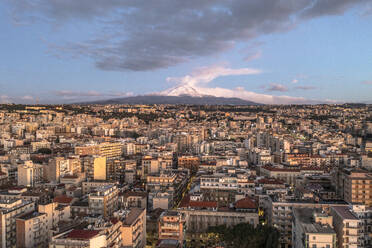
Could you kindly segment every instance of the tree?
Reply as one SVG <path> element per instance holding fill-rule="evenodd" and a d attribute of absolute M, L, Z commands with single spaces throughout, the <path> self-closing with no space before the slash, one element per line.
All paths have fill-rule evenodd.
<path fill-rule="evenodd" d="M 37 150 L 37 153 L 46 154 L 48 155 L 52 153 L 52 150 L 48 148 L 41 148 Z"/>
<path fill-rule="evenodd" d="M 207 232 L 207 237 L 213 237 L 212 241 L 216 245 L 220 243 L 224 243 L 227 247 L 236 248 L 274 248 L 278 247 L 279 241 L 279 233 L 276 229 L 272 227 L 259 225 L 255 229 L 255 227 L 247 223 L 242 223 L 232 227 L 228 227 L 224 225 L 220 226 L 210 227 Z"/>

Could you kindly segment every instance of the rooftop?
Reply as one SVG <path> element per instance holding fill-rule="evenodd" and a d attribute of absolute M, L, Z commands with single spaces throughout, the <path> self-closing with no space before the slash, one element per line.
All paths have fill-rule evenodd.
<path fill-rule="evenodd" d="M 40 216 L 45 215 L 45 213 L 40 213 L 36 211 L 34 212 L 28 213 L 24 215 L 19 216 L 17 219 L 27 220 Z"/>
<path fill-rule="evenodd" d="M 135 221 L 141 214 L 144 210 L 145 209 L 137 208 L 133 208 L 126 217 L 123 223 L 123 225 L 127 226 L 132 225 Z"/>
<path fill-rule="evenodd" d="M 67 234 L 66 238 L 73 239 L 84 240 L 88 240 L 94 237 L 99 234 L 99 231 L 97 230 L 83 230 L 75 229 L 73 230 Z"/>
<path fill-rule="evenodd" d="M 344 219 L 353 220 L 358 220 L 358 218 L 351 213 L 349 207 L 347 206 L 333 206 L 332 208 L 334 209 L 336 213 Z"/>

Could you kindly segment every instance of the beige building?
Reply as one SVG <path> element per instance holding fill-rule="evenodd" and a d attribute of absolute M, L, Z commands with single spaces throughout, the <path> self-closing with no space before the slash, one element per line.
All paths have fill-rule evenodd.
<path fill-rule="evenodd" d="M 364 204 L 367 206 L 372 207 L 372 174 L 364 170 L 358 169 L 348 170 L 346 169 L 342 171 L 342 179 L 344 196 L 344 200 L 350 203 L 357 203 Z"/>
<path fill-rule="evenodd" d="M 97 155 L 109 158 L 113 158 L 120 157 L 123 151 L 123 144 L 122 144 L 118 142 L 107 142 L 96 145 L 79 146 L 75 147 L 75 154 L 78 155 L 82 156 L 91 155 Z"/>
<path fill-rule="evenodd" d="M 293 210 L 296 208 L 305 208 L 320 209 L 328 213 L 331 206 L 347 206 L 347 204 L 342 202 L 339 203 L 335 202 L 321 202 L 323 203 L 308 201 L 280 201 L 274 200 L 269 196 L 269 202 L 267 211 L 268 213 L 268 224 L 273 226 L 278 229 L 281 234 L 280 241 L 283 247 L 291 247 L 292 243 L 292 232 Z"/>
<path fill-rule="evenodd" d="M 37 212 L 32 212 L 21 216 L 16 219 L 16 233 L 17 247 L 20 248 L 46 247 L 49 243 L 48 238 L 48 220 L 46 214 Z"/>
<path fill-rule="evenodd" d="M 333 228 L 332 217 L 324 212 L 317 210 L 309 208 L 297 208 L 293 210 L 292 235 L 292 241 L 293 247 L 300 248 L 311 248 L 315 247 L 320 248 L 336 248 L 336 234 Z"/>
<path fill-rule="evenodd" d="M 82 182 L 82 194 L 85 194 L 90 193 L 98 188 L 109 185 L 113 185 L 116 183 L 104 181 L 89 181 L 87 182 Z"/>
<path fill-rule="evenodd" d="M 357 248 L 362 247 L 363 241 L 363 232 L 362 223 L 360 219 L 358 218 L 350 211 L 348 206 L 333 206 L 331 209 L 331 213 L 333 217 L 333 225 L 335 229 L 337 236 L 337 248 Z"/>
<path fill-rule="evenodd" d="M 87 146 L 79 146 L 75 147 L 75 154 L 78 155 L 82 156 L 91 155 L 98 155 L 99 153 L 99 147 L 96 145 L 89 145 Z"/>
<path fill-rule="evenodd" d="M 146 209 L 137 208 L 133 208 L 128 214 L 125 219 L 121 228 L 122 242 L 122 246 L 125 247 L 142 248 L 146 246 Z"/>
<path fill-rule="evenodd" d="M 54 182 L 59 182 L 61 176 L 70 175 L 76 174 L 81 172 L 81 164 L 79 159 L 77 158 L 72 158 L 56 157 L 51 160 L 50 160 L 48 165 L 44 168 L 44 177 L 48 180 Z"/>
<path fill-rule="evenodd" d="M 99 155 L 105 157 L 106 157 L 109 159 L 119 157 L 122 155 L 123 149 L 123 144 L 122 144 L 118 142 L 108 142 L 100 144 L 99 145 Z"/>
<path fill-rule="evenodd" d="M 108 185 L 97 188 L 96 187 L 96 191 L 90 194 L 89 195 L 88 199 L 90 212 L 93 214 L 100 214 L 105 218 L 110 218 L 115 211 L 117 210 L 118 206 L 118 195 L 119 191 L 117 187 L 114 185 Z"/>
<path fill-rule="evenodd" d="M 50 248 L 77 248 L 75 247 L 84 248 L 98 248 L 107 247 L 106 239 L 106 235 L 102 234 L 99 230 L 82 230 L 74 229 L 54 236 L 52 240 L 49 245 Z"/>
<path fill-rule="evenodd" d="M 106 180 L 107 177 L 106 172 L 106 157 L 96 157 L 95 159 L 94 157 L 93 172 L 93 179 L 96 180 Z"/>
<path fill-rule="evenodd" d="M 37 164 L 33 164 L 33 162 L 31 161 L 26 161 L 25 164 L 18 165 L 18 183 L 16 183 L 20 186 L 24 186 L 31 187 L 42 180 L 43 173 L 43 169 L 41 165 Z"/>
<path fill-rule="evenodd" d="M 262 176 L 266 176 L 266 177 L 279 179 L 289 184 L 295 184 L 295 178 L 301 174 L 301 172 L 299 169 L 285 168 L 280 168 L 268 166 L 262 166 L 260 169 L 260 173 Z"/>
<path fill-rule="evenodd" d="M 58 225 L 59 222 L 64 221 L 70 221 L 71 213 L 71 209 L 70 205 L 59 205 L 59 204 L 55 202 L 50 202 L 52 203 L 43 204 L 39 204 L 38 207 L 38 212 L 47 215 L 44 217 L 46 217 L 48 225 L 48 230 L 50 230 Z"/>
<path fill-rule="evenodd" d="M 35 210 L 35 203 L 33 202 L 26 201 L 19 199 L 11 199 L 7 200 L 1 200 L 0 203 L 0 233 L 1 231 L 0 247 L 3 248 L 16 247 L 16 218 L 24 214 L 32 212 Z"/>

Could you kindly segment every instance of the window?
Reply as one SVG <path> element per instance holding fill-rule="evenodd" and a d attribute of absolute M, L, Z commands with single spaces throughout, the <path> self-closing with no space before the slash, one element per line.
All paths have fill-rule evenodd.
<path fill-rule="evenodd" d="M 318 245 L 314 244 L 313 243 L 312 248 L 317 248 L 317 246 Z"/>

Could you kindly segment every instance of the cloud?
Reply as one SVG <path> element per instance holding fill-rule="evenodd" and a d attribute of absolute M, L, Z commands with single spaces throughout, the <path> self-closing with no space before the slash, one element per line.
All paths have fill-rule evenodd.
<path fill-rule="evenodd" d="M 304 18 L 312 18 L 321 16 L 332 15 L 340 15 L 344 13 L 350 8 L 356 5 L 363 4 L 368 4 L 365 6 L 370 6 L 370 0 L 313 0 L 311 6 L 310 6 L 303 11 L 301 15 Z"/>
<path fill-rule="evenodd" d="M 29 95 L 26 95 L 20 98 L 23 100 L 28 101 L 33 101 L 34 99 L 34 97 Z"/>
<path fill-rule="evenodd" d="M 305 90 L 313 90 L 317 88 L 314 86 L 297 86 L 293 88 L 296 88 L 294 89 Z"/>
<path fill-rule="evenodd" d="M 199 68 L 195 70 L 189 75 L 182 77 L 170 77 L 166 78 L 166 82 L 171 82 L 183 85 L 187 85 L 195 87 L 201 84 L 205 84 L 210 82 L 215 79 L 222 76 L 245 75 L 258 74 L 262 72 L 258 69 L 248 68 L 233 69 L 220 66 L 213 65 L 215 66 L 205 67 Z"/>
<path fill-rule="evenodd" d="M 19 96 L 14 96 L 4 95 L 0 95 L 0 102 L 1 104 L 12 103 L 16 103 L 23 104 L 32 103 L 34 101 L 34 97 L 30 96 L 31 95 Z"/>
<path fill-rule="evenodd" d="M 266 87 L 264 87 L 265 90 L 269 92 L 277 91 L 281 92 L 285 92 L 289 90 L 288 87 L 285 86 L 281 84 L 275 83 L 271 83 Z"/>
<path fill-rule="evenodd" d="M 87 92 L 81 91 L 80 91 L 60 90 L 58 91 L 54 91 L 53 94 L 67 100 L 82 98 L 98 98 L 117 97 L 124 97 L 131 96 L 134 94 L 131 92 L 108 92 L 86 91 Z"/>
<path fill-rule="evenodd" d="M 221 66 L 212 66 L 199 68 L 188 75 L 181 77 L 168 77 L 167 81 L 176 83 L 180 86 L 192 87 L 192 89 L 202 95 L 210 95 L 220 97 L 235 97 L 259 103 L 270 104 L 305 104 L 326 103 L 327 101 L 313 99 L 309 99 L 302 97 L 296 97 L 283 95 L 279 96 L 258 93 L 246 90 L 244 87 L 237 87 L 233 89 L 218 87 L 208 87 L 208 83 L 217 78 L 222 76 L 241 75 L 251 75 L 259 73 L 261 72 L 257 69 L 247 68 L 233 69 Z M 284 91 L 284 88 L 288 90 L 285 86 L 277 84 L 270 84 L 269 87 L 264 87 L 270 89 L 276 89 L 276 91 Z M 163 95 L 170 91 L 166 90 L 157 94 Z"/>
<path fill-rule="evenodd" d="M 65 0 L 61 1 L 53 0 L 22 0 L 12 1 L 8 0 L 12 7 L 15 18 L 20 23 L 37 20 L 49 23 L 53 26 L 60 26 L 68 24 L 78 24 L 91 25 L 96 31 L 87 38 L 71 41 L 63 41 L 57 44 L 50 42 L 49 48 L 54 50 L 59 55 L 68 53 L 75 57 L 90 57 L 99 69 L 119 71 L 144 71 L 170 67 L 197 58 L 218 54 L 234 47 L 237 42 L 253 42 L 255 38 L 268 34 L 289 31 L 305 20 L 319 16 L 341 14 L 351 8 L 369 2 L 365 0 L 295 0 L 289 1 L 267 0 L 234 0 L 230 1 L 222 0 L 209 1 L 191 0 L 184 1 L 170 0 L 153 1 L 143 0 Z M 60 32 L 61 28 L 52 31 Z M 253 58 L 260 55 L 252 54 Z M 249 55 L 244 59 L 249 59 Z"/>
<path fill-rule="evenodd" d="M 262 54 L 262 51 L 257 51 L 257 52 L 247 55 L 244 59 L 245 62 L 246 60 L 246 62 L 261 58 Z"/>
<path fill-rule="evenodd" d="M 362 84 L 368 85 L 372 85 L 372 81 L 363 81 Z"/>
<path fill-rule="evenodd" d="M 293 79 L 291 82 L 294 84 L 298 83 L 300 81 L 297 79 Z"/>
<path fill-rule="evenodd" d="M 11 102 L 11 98 L 7 95 L 0 95 L 0 103 L 3 104 L 10 103 Z"/>
<path fill-rule="evenodd" d="M 85 92 L 75 91 L 62 90 L 58 91 L 55 91 L 55 95 L 63 97 L 93 97 L 102 96 L 100 95 L 102 94 L 95 91 L 91 91 Z"/>

